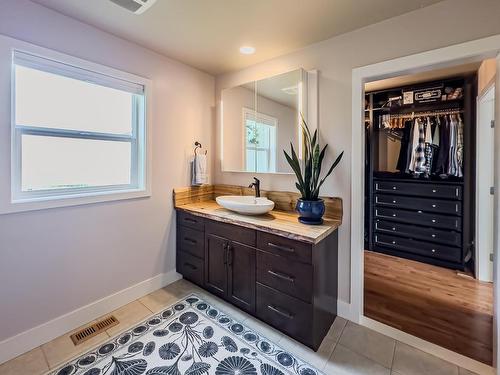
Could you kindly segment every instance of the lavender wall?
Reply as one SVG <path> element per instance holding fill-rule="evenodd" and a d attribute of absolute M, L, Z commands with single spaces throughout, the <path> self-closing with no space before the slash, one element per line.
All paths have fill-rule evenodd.
<path fill-rule="evenodd" d="M 175 225 L 171 191 L 176 186 L 186 186 L 189 182 L 188 159 L 192 152 L 192 145 L 196 139 L 206 145 L 211 144 L 214 107 L 214 80 L 212 76 L 50 10 L 26 0 L 3 1 L 0 16 L 0 34 L 21 40 L 148 78 L 153 81 L 153 162 L 152 197 L 149 198 L 0 215 L 0 341 L 142 281 L 175 269 Z M 0 179 L 9 178 L 10 96 L 10 58 L 5 52 L 0 54 Z"/>

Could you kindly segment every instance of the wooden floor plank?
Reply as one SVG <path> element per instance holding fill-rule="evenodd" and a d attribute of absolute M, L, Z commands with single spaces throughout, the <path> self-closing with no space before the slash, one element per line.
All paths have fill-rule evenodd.
<path fill-rule="evenodd" d="M 364 312 L 365 316 L 487 364 L 492 365 L 493 315 L 493 284 L 482 282 L 459 274 L 452 270 L 365 250 Z"/>

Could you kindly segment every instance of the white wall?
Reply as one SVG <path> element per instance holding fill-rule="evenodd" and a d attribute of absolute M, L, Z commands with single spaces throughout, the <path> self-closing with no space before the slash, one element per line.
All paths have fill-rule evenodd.
<path fill-rule="evenodd" d="M 242 111 L 244 107 L 250 109 L 255 109 L 260 113 L 276 118 L 278 122 L 276 138 L 276 171 L 282 173 L 293 173 L 287 163 L 282 150 L 286 148 L 288 151 L 290 142 L 297 146 L 298 136 L 297 110 L 267 98 L 261 95 L 255 96 L 255 92 L 244 87 L 240 86 L 229 89 L 223 92 L 224 110 L 224 137 L 227 142 L 224 142 L 224 152 L 223 169 L 229 171 L 243 171 L 245 168 L 243 157 L 244 149 L 244 140 Z"/>
<path fill-rule="evenodd" d="M 11 37 L 148 78 L 153 81 L 153 164 L 152 197 L 149 198 L 0 215 L 0 341 L 137 283 L 175 269 L 175 217 L 172 205 L 172 188 L 189 184 L 188 162 L 195 139 L 208 147 L 212 142 L 214 110 L 214 80 L 212 76 L 84 24 L 26 0 L 3 1 L 0 16 L 0 34 Z M 0 64 L 0 179 L 9 178 L 10 116 L 10 63 L 4 60 Z"/>
<path fill-rule="evenodd" d="M 361 150 L 351 150 L 351 72 L 353 68 L 471 40 L 500 33 L 500 24 L 497 19 L 500 14 L 500 2 L 496 0 L 447 0 L 437 4 L 309 46 L 301 50 L 251 67 L 240 71 L 221 75 L 216 78 L 216 100 L 220 101 L 220 93 L 222 89 L 299 68 L 319 70 L 319 127 L 322 140 L 330 145 L 330 152 L 326 163 L 330 162 L 340 151 L 345 150 L 344 159 L 334 173 L 325 184 L 322 190 L 322 195 L 343 197 L 344 203 L 344 220 L 339 232 L 339 292 L 341 300 L 349 303 L 350 295 L 350 160 L 352 152 L 361 152 Z M 276 190 L 294 190 L 294 176 L 261 175 L 262 188 Z M 222 173 L 219 164 L 215 163 L 215 183 L 249 184 L 248 175 L 237 173 Z M 217 115 L 217 127 L 221 124 Z M 218 147 L 218 136 L 215 141 Z"/>

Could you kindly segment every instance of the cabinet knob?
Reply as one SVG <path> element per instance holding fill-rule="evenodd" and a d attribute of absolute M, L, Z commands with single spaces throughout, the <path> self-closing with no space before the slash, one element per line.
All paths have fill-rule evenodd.
<path fill-rule="evenodd" d="M 436 234 L 433 234 L 431 235 L 433 239 L 434 238 L 436 237 Z"/>
<path fill-rule="evenodd" d="M 433 193 L 437 193 L 437 190 L 435 189 L 432 190 Z"/>
<path fill-rule="evenodd" d="M 396 228 L 394 227 L 393 226 L 392 231 L 396 231 Z"/>
<path fill-rule="evenodd" d="M 435 208 L 436 208 L 436 204 L 432 204 L 432 207 Z"/>
<path fill-rule="evenodd" d="M 394 217 L 398 216 L 394 213 L 394 214 L 391 215 Z"/>
<path fill-rule="evenodd" d="M 422 211 L 420 210 L 416 211 L 420 214 L 422 214 Z"/>
<path fill-rule="evenodd" d="M 392 241 L 392 244 L 396 244 L 396 241 Z"/>
<path fill-rule="evenodd" d="M 434 253 L 437 251 L 434 249 L 432 249 L 431 252 Z"/>
<path fill-rule="evenodd" d="M 436 219 L 432 219 L 432 221 L 431 219 L 432 223 L 436 223 Z"/>
<path fill-rule="evenodd" d="M 396 202 L 397 204 L 396 200 L 393 200 L 394 205 Z"/>
<path fill-rule="evenodd" d="M 393 190 L 397 190 L 397 187 L 395 186 L 392 187 Z"/>

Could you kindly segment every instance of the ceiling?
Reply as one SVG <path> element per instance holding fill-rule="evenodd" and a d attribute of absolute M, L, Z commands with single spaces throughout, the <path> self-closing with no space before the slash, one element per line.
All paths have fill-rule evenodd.
<path fill-rule="evenodd" d="M 465 75 L 477 72 L 482 62 L 471 63 L 453 66 L 446 68 L 427 71 L 409 75 L 403 75 L 376 81 L 369 82 L 365 84 L 365 91 L 369 92 L 382 90 L 390 88 L 398 87 L 436 80 Z"/>
<path fill-rule="evenodd" d="M 243 68 L 290 52 L 316 42 L 427 6 L 442 0 L 220 0 L 159 0 L 148 10 L 140 15 L 133 14 L 107 0 L 31 0 L 37 3 L 168 56 L 186 63 L 214 75 Z M 256 48 L 256 53 L 252 55 L 243 55 L 239 53 L 239 46 L 250 45 Z"/>

